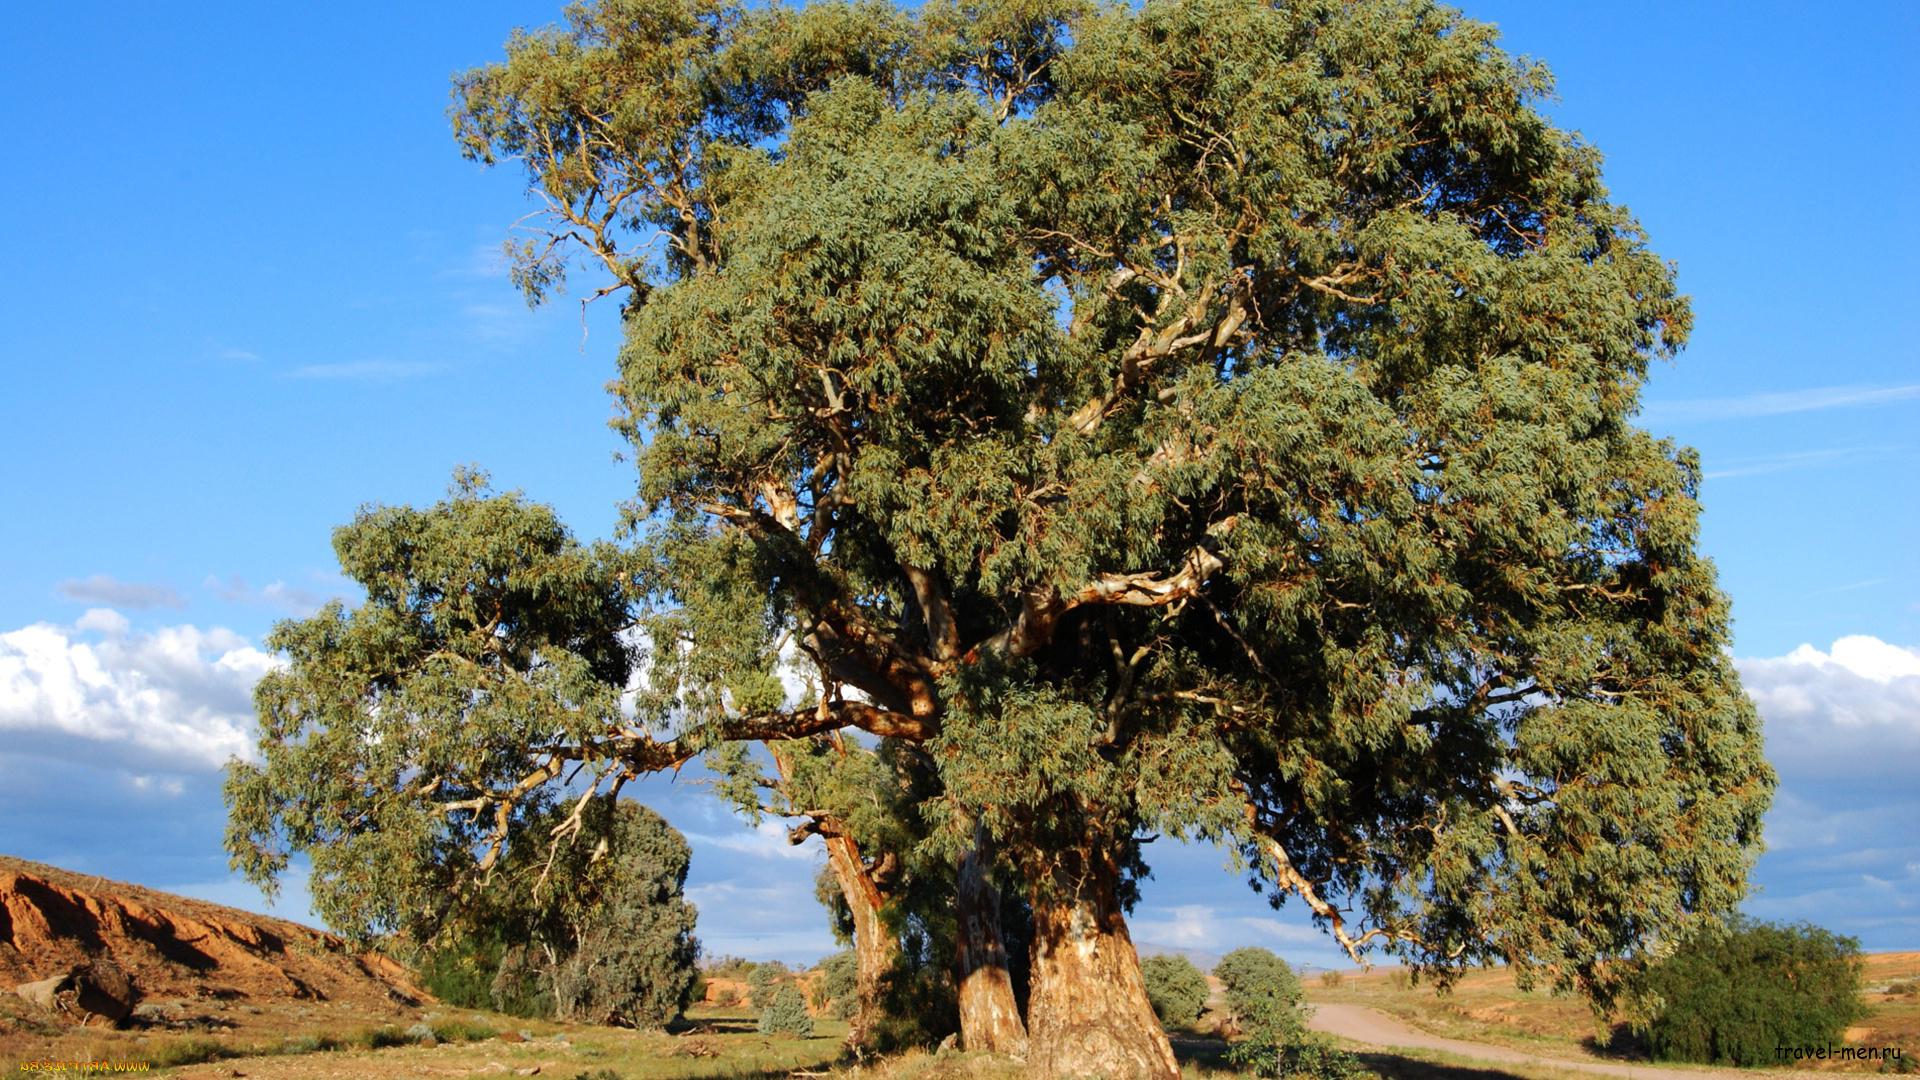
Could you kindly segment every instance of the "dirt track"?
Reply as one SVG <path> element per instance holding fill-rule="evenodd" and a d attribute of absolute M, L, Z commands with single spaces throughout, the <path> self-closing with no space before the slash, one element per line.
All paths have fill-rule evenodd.
<path fill-rule="evenodd" d="M 1515 1065 L 1644 1080 L 1726 1080 L 1730 1077 L 1782 1076 L 1784 1072 L 1699 1066 L 1685 1068 L 1544 1056 L 1517 1049 L 1442 1037 L 1421 1031 L 1380 1010 L 1356 1004 L 1326 1003 L 1317 1005 L 1308 1026 L 1314 1030 L 1382 1049 L 1409 1048 L 1444 1052 L 1494 1065 Z"/>

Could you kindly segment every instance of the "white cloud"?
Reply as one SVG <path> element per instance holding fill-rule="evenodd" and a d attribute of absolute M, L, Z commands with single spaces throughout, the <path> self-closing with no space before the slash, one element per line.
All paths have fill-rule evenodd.
<path fill-rule="evenodd" d="M 253 751 L 251 688 L 277 661 L 234 632 L 184 625 L 134 633 L 125 617 L 110 609 L 94 609 L 70 626 L 39 623 L 0 634 L 0 731 L 46 756 L 94 763 L 107 756 L 136 774 L 135 786 L 168 790 L 152 773 L 208 770 Z"/>
<path fill-rule="evenodd" d="M 1764 720 L 1769 756 L 1784 777 L 1845 778 L 1858 782 L 1907 774 L 1920 752 L 1920 651 L 1861 634 L 1839 638 L 1826 651 L 1805 643 L 1782 657 L 1738 659 L 1737 663 L 1744 685 Z"/>
<path fill-rule="evenodd" d="M 752 828 L 729 833 L 686 833 L 688 840 L 696 848 L 718 849 L 760 859 L 814 860 L 822 850 L 817 838 L 810 836 L 798 846 L 788 842 L 788 826 L 774 819 L 764 819 Z"/>
<path fill-rule="evenodd" d="M 1222 952 L 1244 946 L 1260 946 L 1293 953 L 1304 947 L 1323 950 L 1333 948 L 1328 934 L 1307 922 L 1304 914 L 1297 923 L 1270 916 L 1257 916 L 1224 911 L 1212 905 L 1192 903 L 1144 909 L 1131 921 L 1130 932 L 1137 942 L 1180 951 Z"/>
<path fill-rule="evenodd" d="M 177 590 L 165 585 L 125 582 L 105 574 L 96 574 L 84 579 L 69 579 L 58 584 L 57 591 L 65 598 L 82 602 L 140 610 L 164 607 L 181 609 L 186 603 L 185 599 Z"/>

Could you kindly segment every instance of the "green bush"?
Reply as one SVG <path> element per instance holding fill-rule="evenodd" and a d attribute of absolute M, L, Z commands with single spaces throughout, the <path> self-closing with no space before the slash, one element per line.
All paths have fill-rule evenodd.
<path fill-rule="evenodd" d="M 813 1022 L 807 1010 L 803 995 L 795 987 L 787 986 L 778 989 L 760 1015 L 758 1029 L 762 1035 L 783 1035 L 804 1038 L 812 1036 Z"/>
<path fill-rule="evenodd" d="M 820 1010 L 839 1019 L 850 1019 L 858 1007 L 857 978 L 857 958 L 852 950 L 843 950 L 828 957 L 820 964 L 822 975 L 816 984 L 821 998 Z"/>
<path fill-rule="evenodd" d="M 1167 1027 L 1183 1026 L 1192 1023 L 1204 1010 L 1210 989 L 1203 973 L 1186 957 L 1175 954 L 1150 956 L 1140 964 L 1147 995 L 1158 1018 Z"/>
<path fill-rule="evenodd" d="M 748 981 L 752 1008 L 764 1010 L 771 1005 L 777 990 L 779 981 L 784 969 L 772 963 L 756 965 L 749 974 Z"/>
<path fill-rule="evenodd" d="M 493 1007 L 492 984 L 506 948 L 497 929 L 489 928 L 472 934 L 453 936 L 425 955 L 418 968 L 423 986 L 440 1002 L 456 1007 L 483 1009 Z"/>
<path fill-rule="evenodd" d="M 1318 1080 L 1344 1080 L 1361 1072 L 1357 1059 L 1306 1030 L 1306 1015 L 1300 982 L 1288 963 L 1265 948 L 1242 948 L 1227 954 L 1213 972 L 1221 981 L 1231 1010 L 1231 1021 L 1241 1036 L 1228 1047 L 1228 1060 L 1261 1076 L 1309 1077 Z"/>
<path fill-rule="evenodd" d="M 1727 928 L 1702 934 L 1650 968 L 1640 987 L 1645 999 L 1655 1005 L 1645 1031 L 1653 1057 L 1662 1060 L 1752 1066 L 1773 1062 L 1776 1047 L 1839 1042 L 1846 1026 L 1861 1015 L 1862 964 L 1857 941 L 1807 924 L 1785 925 L 1739 920 Z"/>

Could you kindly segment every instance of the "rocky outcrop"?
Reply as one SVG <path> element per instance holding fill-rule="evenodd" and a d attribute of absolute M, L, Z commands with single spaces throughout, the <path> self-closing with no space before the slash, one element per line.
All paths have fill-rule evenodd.
<path fill-rule="evenodd" d="M 379 954 L 357 950 L 341 938 L 299 924 L 0 856 L 0 983 L 69 1023 L 125 1023 L 141 997 L 233 1001 L 292 1000 L 344 1003 L 391 1008 L 416 1005 L 427 998 L 404 967 Z"/>

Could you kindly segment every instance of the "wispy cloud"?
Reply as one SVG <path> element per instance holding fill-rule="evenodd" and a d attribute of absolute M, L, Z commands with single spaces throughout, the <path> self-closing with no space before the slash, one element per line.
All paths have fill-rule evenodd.
<path fill-rule="evenodd" d="M 442 370 L 443 365 L 423 362 L 377 360 L 305 365 L 288 371 L 287 377 L 296 379 L 383 382 L 389 382 L 425 376 Z"/>
<path fill-rule="evenodd" d="M 1889 577 L 1875 577 L 1817 590 L 1805 594 L 1808 598 L 1841 594 L 1893 583 L 1896 579 Z"/>
<path fill-rule="evenodd" d="M 1769 474 L 1834 463 L 1848 458 L 1872 452 L 1864 448 L 1829 448 L 1817 450 L 1785 453 L 1738 460 L 1724 467 L 1706 470 L 1703 475 L 1707 479 L 1722 479 Z"/>
<path fill-rule="evenodd" d="M 231 575 L 225 579 L 209 575 L 203 583 L 204 587 L 222 599 L 231 602 L 261 605 L 301 617 L 310 615 L 326 603 L 331 595 L 278 580 L 255 588 L 243 576 Z"/>
<path fill-rule="evenodd" d="M 177 590 L 165 585 L 121 581 L 107 574 L 96 574 L 84 579 L 70 579 L 58 583 L 57 591 L 64 598 L 85 603 L 140 610 L 159 608 L 183 608 L 187 601 Z"/>
<path fill-rule="evenodd" d="M 1825 410 L 1879 406 L 1920 398 L 1920 383 L 1894 386 L 1832 386 L 1714 398 L 1706 398 L 1648 403 L 1641 418 L 1649 422 L 1701 421 L 1757 418 Z"/>
<path fill-rule="evenodd" d="M 261 358 L 260 354 L 248 349 L 230 346 L 215 346 L 212 350 L 213 357 L 220 360 L 239 362 L 258 362 Z"/>

